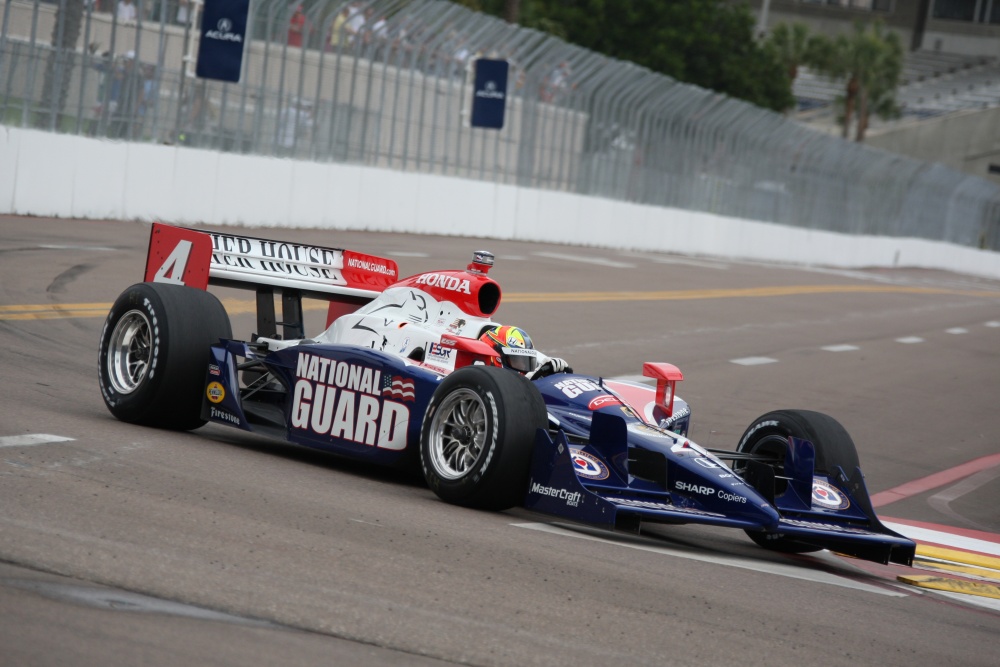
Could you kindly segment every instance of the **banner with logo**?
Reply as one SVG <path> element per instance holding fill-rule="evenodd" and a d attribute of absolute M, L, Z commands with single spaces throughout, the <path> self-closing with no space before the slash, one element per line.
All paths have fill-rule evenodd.
<path fill-rule="evenodd" d="M 481 58 L 475 61 L 475 73 L 471 120 L 471 126 L 497 129 L 501 129 L 504 124 L 509 64 L 504 60 L 487 59 Z"/>
<path fill-rule="evenodd" d="M 247 23 L 250 0 L 204 0 L 204 4 L 200 29 L 200 39 L 196 69 L 196 75 L 200 77 L 232 82 L 238 82 L 240 78 L 244 45 L 246 41 Z"/>

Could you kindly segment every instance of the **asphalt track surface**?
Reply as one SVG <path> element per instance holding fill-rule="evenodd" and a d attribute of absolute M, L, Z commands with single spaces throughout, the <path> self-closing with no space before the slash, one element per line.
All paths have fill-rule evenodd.
<path fill-rule="evenodd" d="M 801 665 L 995 665 L 1000 608 L 903 584 L 895 577 L 920 570 L 863 564 L 825 552 L 796 558 L 760 550 L 740 531 L 691 526 L 653 527 L 640 537 L 591 531 L 517 509 L 497 514 L 466 510 L 441 503 L 419 480 L 214 425 L 189 433 L 157 431 L 117 422 L 104 407 L 96 382 L 97 343 L 106 310 L 119 293 L 143 275 L 148 224 L 0 217 L 0 345 L 5 389 L 0 412 L 0 665 Z M 773 408 L 808 408 L 830 413 L 852 433 L 881 516 L 1000 542 L 1000 283 L 950 273 L 914 270 L 834 271 L 566 246 L 385 234 L 255 229 L 256 236 L 359 250 L 396 259 L 402 274 L 466 266 L 474 249 L 491 249 L 498 258 L 493 274 L 506 293 L 496 319 L 525 327 L 543 351 L 568 359 L 577 370 L 614 377 L 639 375 L 643 361 L 669 361 L 686 374 L 678 392 L 695 410 L 691 438 L 708 447 L 733 448 L 750 421 Z M 252 330 L 251 293 L 220 292 L 240 336 Z M 307 311 L 307 333 L 323 326 L 319 305 Z"/>

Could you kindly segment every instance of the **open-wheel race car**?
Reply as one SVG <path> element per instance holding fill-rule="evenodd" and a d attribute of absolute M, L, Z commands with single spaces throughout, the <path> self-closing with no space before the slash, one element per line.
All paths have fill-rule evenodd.
<path fill-rule="evenodd" d="M 882 526 L 871 505 L 853 440 L 835 419 L 809 410 L 782 410 L 766 413 L 749 426 L 732 452 L 700 447 L 688 438 L 691 409 L 675 392 L 683 373 L 670 363 L 650 362 L 642 366 L 652 385 L 574 373 L 563 364 L 540 364 L 529 343 L 492 345 L 487 334 L 504 327 L 492 319 L 501 302 L 501 287 L 489 276 L 493 255 L 478 251 L 466 269 L 426 272 L 400 280 L 395 261 L 350 251 L 153 224 L 144 281 L 127 288 L 114 303 L 100 336 L 99 383 L 109 412 L 124 422 L 185 431 L 212 422 L 387 466 L 419 466 L 431 490 L 448 503 L 497 511 L 517 506 L 582 523 L 635 532 L 643 522 L 671 524 L 692 523 L 741 528 L 761 547 L 792 553 L 826 549 L 878 562 L 912 564 L 915 543 Z M 249 340 L 234 340 L 227 311 L 208 289 L 209 284 L 256 290 L 257 330 Z M 327 329 L 308 339 L 303 326 L 303 297 L 329 300 Z M 276 317 L 275 294 L 280 294 L 281 320 Z"/>

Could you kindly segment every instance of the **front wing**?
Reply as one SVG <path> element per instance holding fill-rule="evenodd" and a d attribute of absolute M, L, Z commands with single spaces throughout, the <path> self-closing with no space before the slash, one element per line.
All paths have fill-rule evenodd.
<path fill-rule="evenodd" d="M 885 564 L 890 562 L 911 565 L 916 545 L 910 540 L 886 529 L 875 519 L 868 524 L 879 530 L 873 530 L 853 523 L 786 516 L 772 506 L 765 509 L 760 520 L 714 511 L 678 505 L 672 502 L 669 492 L 660 494 L 628 487 L 613 489 L 606 487 L 589 489 L 575 472 L 569 444 L 563 432 L 558 430 L 554 439 L 547 432 L 539 430 L 536 438 L 530 478 L 525 501 L 526 509 L 600 527 L 637 533 L 642 522 L 673 524 L 693 523 L 771 533 L 809 545 Z"/>

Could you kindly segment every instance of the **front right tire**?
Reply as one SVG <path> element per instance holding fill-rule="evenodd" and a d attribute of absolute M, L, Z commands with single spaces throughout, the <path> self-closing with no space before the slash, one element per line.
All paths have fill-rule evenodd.
<path fill-rule="evenodd" d="M 423 423 L 420 444 L 421 467 L 428 485 L 441 499 L 454 504 L 482 509 L 502 510 L 524 503 L 535 437 L 538 429 L 547 427 L 548 419 L 543 399 L 533 384 L 523 376 L 508 369 L 484 366 L 470 366 L 456 371 L 442 381 L 431 400 Z"/>
<path fill-rule="evenodd" d="M 815 452 L 815 472 L 831 474 L 839 466 L 850 476 L 859 465 L 856 447 L 847 431 L 837 420 L 823 413 L 804 410 L 776 410 L 761 416 L 748 427 L 735 451 L 774 460 L 773 466 L 777 481 L 774 495 L 779 496 L 786 490 L 785 484 L 779 480 L 785 476 L 784 463 L 788 450 L 788 438 L 793 437 L 813 442 Z M 822 548 L 795 541 L 783 534 L 746 530 L 747 535 L 756 543 L 767 549 L 787 553 L 804 553 L 818 551 Z M 736 461 L 734 471 L 742 475 L 745 469 Z"/>

